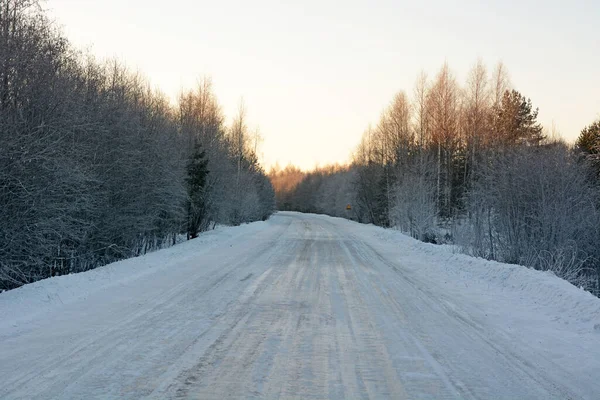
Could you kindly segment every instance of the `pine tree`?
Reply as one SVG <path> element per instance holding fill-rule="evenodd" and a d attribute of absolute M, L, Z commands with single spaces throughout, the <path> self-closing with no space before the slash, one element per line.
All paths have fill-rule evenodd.
<path fill-rule="evenodd" d="M 208 161 L 205 157 L 205 152 L 201 147 L 198 143 L 188 163 L 187 168 L 188 201 L 187 208 L 187 239 L 192 239 L 198 237 L 198 232 L 205 229 L 208 225 L 206 209 L 205 192 L 206 188 L 207 176 L 209 172 L 207 167 Z"/>
<path fill-rule="evenodd" d="M 500 104 L 495 107 L 495 124 L 496 135 L 501 145 L 509 146 L 520 145 L 539 145 L 544 138 L 542 131 L 542 126 L 537 121 L 538 109 L 533 109 L 531 100 L 526 98 L 516 90 L 506 90 Z"/>
<path fill-rule="evenodd" d="M 581 132 L 577 140 L 576 145 L 586 156 L 592 163 L 595 168 L 598 175 L 600 178 L 600 119 L 592 124 L 584 128 Z"/>

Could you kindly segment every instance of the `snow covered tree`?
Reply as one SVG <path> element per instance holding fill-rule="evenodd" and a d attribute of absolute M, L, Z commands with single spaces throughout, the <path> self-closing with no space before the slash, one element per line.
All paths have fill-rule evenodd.
<path fill-rule="evenodd" d="M 220 110 L 211 89 L 210 80 L 201 81 L 198 90 L 182 95 L 178 110 L 174 109 L 164 95 L 150 88 L 146 80 L 115 61 L 101 63 L 90 56 L 82 57 L 50 22 L 35 0 L 0 0 L 0 202 L 3 220 L 0 226 L 0 290 L 12 288 L 51 276 L 77 272 L 173 244 L 178 234 L 185 232 L 189 208 L 194 223 L 201 230 L 207 229 L 209 222 L 229 223 L 226 216 L 239 197 L 233 195 L 236 173 Z M 268 218 L 272 209 L 273 198 L 263 173 L 255 164 L 251 171 L 250 188 L 240 196 L 251 198 L 253 212 L 245 217 L 244 221 Z M 186 165 L 197 172 L 196 179 L 188 180 Z M 195 143 L 200 143 L 205 156 L 197 159 Z M 202 183 L 202 168 L 212 171 Z"/>
<path fill-rule="evenodd" d="M 546 140 L 531 101 L 512 88 L 506 67 L 499 62 L 489 79 L 485 65 L 479 60 L 470 72 L 465 87 L 460 88 L 446 63 L 430 85 L 425 74 L 421 74 L 415 86 L 412 103 L 408 102 L 406 95 L 401 90 L 384 110 L 376 127 L 365 131 L 353 155 L 351 164 L 343 169 L 323 168 L 307 173 L 297 171 L 287 190 L 279 192 L 287 209 L 342 216 L 363 222 L 395 227 L 423 241 L 438 242 L 452 241 L 473 255 L 551 271 L 600 295 L 600 288 L 600 193 L 596 179 L 590 180 L 586 163 L 580 162 L 570 147 L 558 140 Z M 597 162 L 600 150 L 597 143 L 600 121 L 582 131 L 578 146 L 592 162 Z M 353 204 L 351 212 L 340 212 L 342 201 Z M 275 183 L 278 174 L 272 174 Z"/>

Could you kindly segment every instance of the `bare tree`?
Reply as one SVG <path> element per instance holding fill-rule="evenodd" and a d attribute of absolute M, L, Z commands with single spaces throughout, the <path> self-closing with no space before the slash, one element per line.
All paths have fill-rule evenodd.
<path fill-rule="evenodd" d="M 446 62 L 439 73 L 429 93 L 428 102 L 429 119 L 431 123 L 432 134 L 431 141 L 437 152 L 437 196 L 440 214 L 445 217 L 450 217 L 453 212 L 453 206 L 460 194 L 459 188 L 452 185 L 452 181 L 455 170 L 454 159 L 455 154 L 460 144 L 460 130 L 459 120 L 461 109 L 461 102 L 459 90 L 455 77 L 450 71 Z"/>

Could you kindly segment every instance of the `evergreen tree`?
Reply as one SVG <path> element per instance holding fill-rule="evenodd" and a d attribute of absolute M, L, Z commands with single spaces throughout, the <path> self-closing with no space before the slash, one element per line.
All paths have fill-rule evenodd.
<path fill-rule="evenodd" d="M 187 216 L 187 236 L 188 240 L 197 237 L 199 231 L 205 230 L 208 226 L 209 221 L 207 219 L 205 195 L 207 178 L 209 172 L 207 167 L 208 161 L 205 157 L 205 152 L 199 144 L 197 144 L 187 166 L 187 177 L 186 179 L 188 187 Z"/>
<path fill-rule="evenodd" d="M 391 186 L 393 185 L 393 180 L 391 176 L 391 165 L 385 165 L 375 188 L 376 192 L 374 193 L 375 197 L 374 215 L 375 217 L 373 223 L 378 226 L 389 227 L 390 223 L 389 217 L 390 209 Z"/>
<path fill-rule="evenodd" d="M 586 156 L 592 163 L 595 168 L 598 175 L 600 178 L 600 119 L 592 124 L 584 128 L 581 132 L 577 140 L 576 145 Z"/>
<path fill-rule="evenodd" d="M 544 138 L 542 131 L 542 126 L 537 121 L 538 109 L 533 109 L 531 100 L 526 98 L 516 90 L 506 90 L 500 104 L 495 107 L 495 121 L 496 139 L 499 140 L 501 145 L 509 146 L 514 145 L 539 145 Z"/>

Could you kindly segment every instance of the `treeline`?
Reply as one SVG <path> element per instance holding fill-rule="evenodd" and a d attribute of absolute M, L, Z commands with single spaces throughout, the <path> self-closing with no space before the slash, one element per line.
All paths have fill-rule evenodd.
<path fill-rule="evenodd" d="M 273 188 L 258 162 L 246 123 L 243 107 L 231 126 L 227 127 L 209 81 L 205 80 L 194 90 L 182 94 L 177 106 L 172 106 L 164 95 L 152 89 L 143 78 L 115 62 L 100 63 L 77 52 L 46 17 L 35 0 L 0 0 L 0 290 L 12 288 L 51 276 L 82 271 L 174 244 L 178 235 L 185 234 L 190 238 L 218 223 L 235 224 L 269 218 L 275 206 Z"/>
<path fill-rule="evenodd" d="M 505 67 L 500 63 L 490 76 L 484 64 L 479 61 L 471 71 L 464 86 L 459 84 L 446 64 L 431 81 L 424 75 L 419 76 L 411 97 L 402 91 L 397 94 L 374 127 L 367 129 L 353 156 L 351 165 L 343 168 L 323 169 L 308 174 L 288 192 L 277 194 L 278 198 L 286 197 L 286 209 L 350 217 L 361 222 L 399 229 L 422 241 L 437 243 L 454 243 L 472 255 L 554 272 L 558 275 L 599 295 L 600 289 L 600 120 L 583 130 L 576 146 L 570 146 L 543 130 L 537 119 L 538 112 L 528 98 L 512 88 Z M 351 202 L 351 216 L 342 206 Z"/>
<path fill-rule="evenodd" d="M 352 218 L 355 214 L 345 209 L 355 197 L 354 186 L 356 175 L 354 169 L 338 165 L 319 168 L 309 172 L 303 171 L 291 165 L 283 169 L 275 165 L 268 174 L 273 184 L 275 190 L 278 210 L 287 211 L 297 211 L 305 213 L 318 213 L 341 217 Z"/>

